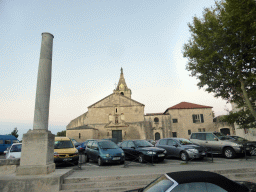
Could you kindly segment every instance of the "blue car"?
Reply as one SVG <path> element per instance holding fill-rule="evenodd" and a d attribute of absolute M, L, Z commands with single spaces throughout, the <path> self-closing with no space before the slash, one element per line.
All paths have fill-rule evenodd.
<path fill-rule="evenodd" d="M 113 142 L 108 140 L 96 140 L 94 141 L 89 141 L 86 148 L 87 157 L 88 161 L 90 159 L 94 161 L 97 161 L 99 166 L 103 165 L 105 163 L 118 163 L 122 164 L 125 162 L 125 158 L 124 151 L 120 148 Z"/>

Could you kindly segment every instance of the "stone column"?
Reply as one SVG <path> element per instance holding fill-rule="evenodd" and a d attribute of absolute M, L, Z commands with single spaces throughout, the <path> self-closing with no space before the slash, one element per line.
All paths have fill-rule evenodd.
<path fill-rule="evenodd" d="M 54 140 L 55 136 L 48 130 L 49 106 L 50 96 L 51 81 L 52 59 L 53 35 L 49 33 L 42 33 L 42 39 L 40 56 L 38 74 L 36 96 L 34 118 L 33 130 L 29 130 L 26 134 L 23 135 L 22 148 L 21 158 L 20 161 L 20 165 L 17 169 L 17 175 L 34 175 L 47 174 L 55 171 L 54 156 Z"/>

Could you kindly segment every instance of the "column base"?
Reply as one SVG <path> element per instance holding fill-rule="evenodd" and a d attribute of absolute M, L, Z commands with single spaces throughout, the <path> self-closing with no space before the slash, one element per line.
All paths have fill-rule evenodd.
<path fill-rule="evenodd" d="M 45 165 L 41 165 L 25 166 L 21 166 L 17 167 L 16 174 L 17 175 L 40 175 L 47 174 L 51 173 L 55 171 L 55 163 L 51 163 L 53 164 Z"/>

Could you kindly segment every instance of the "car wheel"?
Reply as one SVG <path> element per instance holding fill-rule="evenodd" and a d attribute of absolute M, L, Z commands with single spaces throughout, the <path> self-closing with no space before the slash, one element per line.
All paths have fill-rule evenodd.
<path fill-rule="evenodd" d="M 224 149 L 224 156 L 229 159 L 234 158 L 236 154 L 233 148 L 229 147 L 228 147 Z"/>
<path fill-rule="evenodd" d="M 182 161 L 188 161 L 188 154 L 185 152 L 181 152 L 180 157 Z"/>
<path fill-rule="evenodd" d="M 144 157 L 141 153 L 139 156 L 139 162 L 142 163 L 144 162 Z"/>
<path fill-rule="evenodd" d="M 102 159 L 99 157 L 98 158 L 98 165 L 101 166 L 103 165 Z"/>
<path fill-rule="evenodd" d="M 201 156 L 201 157 L 197 159 L 202 160 L 204 159 L 204 156 Z"/>
<path fill-rule="evenodd" d="M 126 161 L 121 161 L 120 164 L 124 164 L 125 162 Z"/>

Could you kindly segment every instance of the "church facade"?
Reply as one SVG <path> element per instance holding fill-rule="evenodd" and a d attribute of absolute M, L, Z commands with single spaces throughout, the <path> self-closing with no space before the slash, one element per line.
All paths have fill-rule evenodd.
<path fill-rule="evenodd" d="M 206 131 L 220 131 L 222 128 L 213 123 L 213 116 L 212 107 L 194 104 L 186 102 L 182 102 L 174 106 L 169 108 L 164 113 L 150 113 L 145 115 L 144 112 L 145 105 L 131 98 L 131 92 L 126 83 L 124 78 L 123 69 L 121 68 L 120 78 L 117 86 L 113 93 L 88 107 L 88 111 L 87 112 L 72 120 L 66 127 L 66 136 L 75 139 L 80 142 L 82 142 L 88 139 L 112 139 L 116 142 L 119 142 L 123 140 L 136 139 L 152 139 L 157 140 L 161 138 L 174 137 L 189 138 L 191 132 Z"/>

